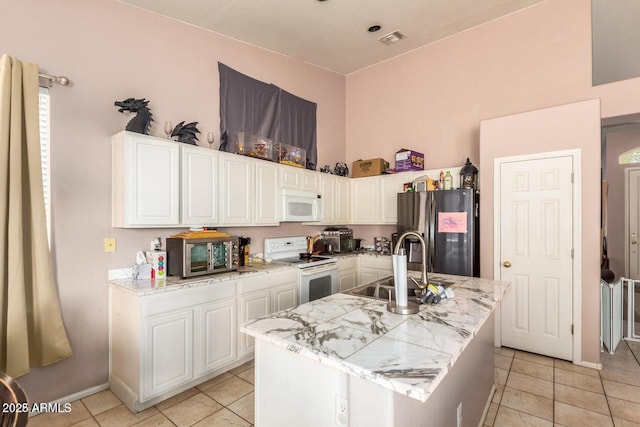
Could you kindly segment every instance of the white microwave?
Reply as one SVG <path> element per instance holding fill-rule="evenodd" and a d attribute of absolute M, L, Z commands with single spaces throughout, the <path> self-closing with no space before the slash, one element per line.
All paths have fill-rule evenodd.
<path fill-rule="evenodd" d="M 282 194 L 283 205 L 282 206 L 282 222 L 304 222 L 321 221 L 322 217 L 322 195 L 311 192 L 283 189 Z"/>

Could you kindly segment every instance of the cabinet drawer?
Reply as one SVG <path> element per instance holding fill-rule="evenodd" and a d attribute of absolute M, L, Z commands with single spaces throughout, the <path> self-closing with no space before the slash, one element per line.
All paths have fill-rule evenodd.
<path fill-rule="evenodd" d="M 155 295 L 144 298 L 142 302 L 142 316 L 146 317 L 171 311 L 179 310 L 193 306 L 222 299 L 235 297 L 236 293 L 236 281 L 229 281 L 193 288 L 189 288 L 166 292 L 159 295 Z"/>
<path fill-rule="evenodd" d="M 290 268 L 292 269 L 275 272 L 271 272 L 264 275 L 258 275 L 250 277 L 245 277 L 238 281 L 238 290 L 239 294 L 244 294 L 261 290 L 268 289 L 285 284 L 293 283 L 297 283 L 298 277 L 298 269 L 294 268 Z"/>
<path fill-rule="evenodd" d="M 392 269 L 392 260 L 391 256 L 360 256 L 359 259 L 359 264 L 360 268 L 366 267 L 373 268 Z"/>

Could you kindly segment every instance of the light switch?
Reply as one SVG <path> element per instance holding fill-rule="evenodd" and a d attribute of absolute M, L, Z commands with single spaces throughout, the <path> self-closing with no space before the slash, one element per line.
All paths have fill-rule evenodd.
<path fill-rule="evenodd" d="M 116 249 L 116 238 L 110 237 L 112 238 L 104 238 L 104 252 L 114 252 Z"/>

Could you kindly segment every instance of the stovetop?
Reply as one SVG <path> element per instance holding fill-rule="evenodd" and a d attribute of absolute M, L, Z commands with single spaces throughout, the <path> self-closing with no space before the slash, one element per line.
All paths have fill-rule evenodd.
<path fill-rule="evenodd" d="M 337 263 L 335 258 L 314 255 L 308 258 L 301 258 L 300 253 L 307 253 L 307 240 L 306 236 L 294 236 L 296 237 L 272 238 L 268 238 L 264 240 L 264 254 L 265 258 L 270 258 L 276 261 L 289 263 L 295 265 L 300 268 L 304 268 L 317 265 Z"/>

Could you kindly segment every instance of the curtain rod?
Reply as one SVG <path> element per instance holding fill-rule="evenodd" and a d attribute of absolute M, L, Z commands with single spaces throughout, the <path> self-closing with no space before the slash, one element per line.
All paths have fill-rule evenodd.
<path fill-rule="evenodd" d="M 54 82 L 55 83 L 65 86 L 69 86 L 70 81 L 67 77 L 63 76 L 55 76 L 41 72 L 39 72 L 39 77 L 43 78 L 47 80 L 48 80 L 49 86 L 50 88 Z"/>

